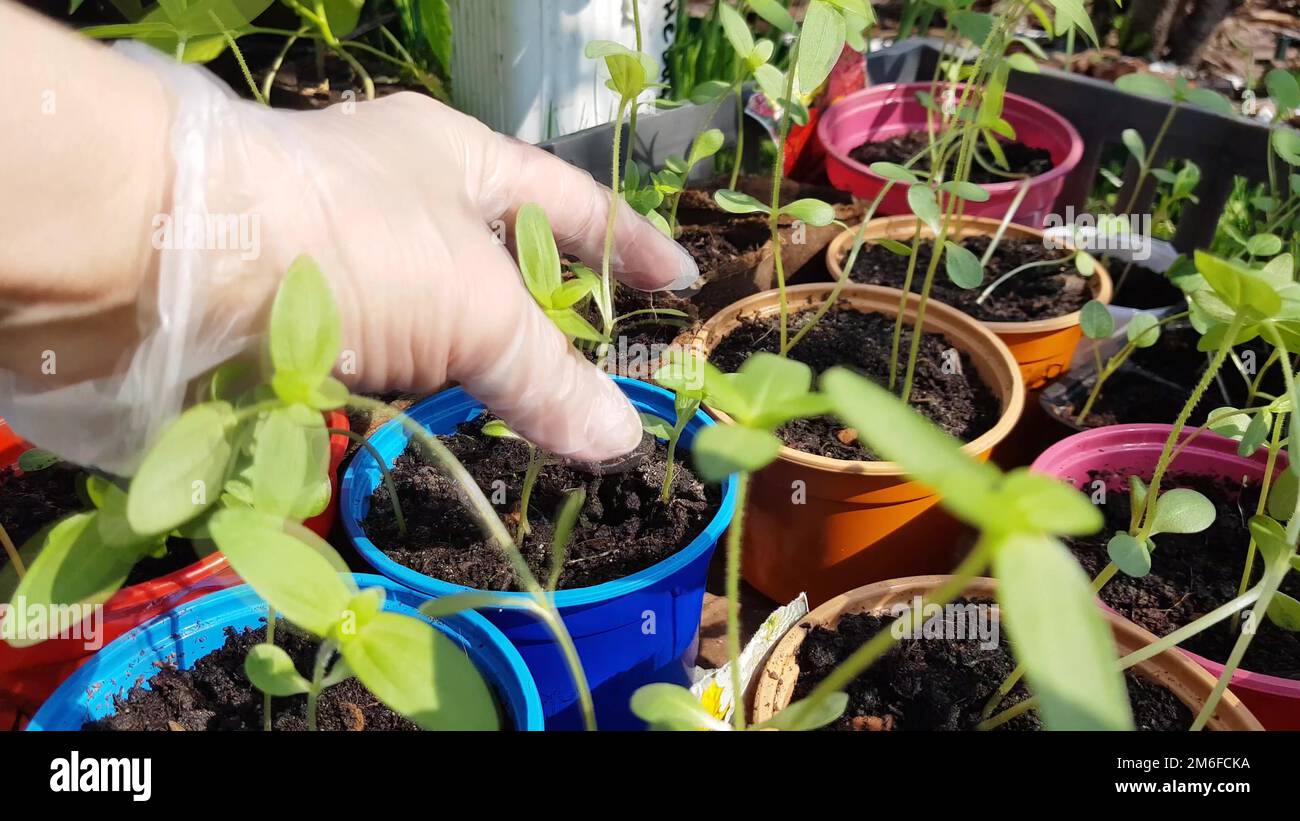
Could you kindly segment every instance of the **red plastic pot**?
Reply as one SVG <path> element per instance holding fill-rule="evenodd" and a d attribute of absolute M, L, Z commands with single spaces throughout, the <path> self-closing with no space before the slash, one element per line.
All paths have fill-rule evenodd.
<path fill-rule="evenodd" d="M 239 584 L 240 580 L 220 553 L 214 553 L 185 568 L 155 579 L 122 589 L 105 603 L 103 612 L 102 637 L 106 644 L 131 629 L 177 606 L 210 592 Z M 14 712 L 20 718 L 34 712 L 51 692 L 94 652 L 85 648 L 83 640 L 70 638 L 49 640 L 30 647 L 15 648 L 0 640 L 0 729 L 9 729 Z M 339 433 L 330 438 L 330 472 L 333 492 L 330 505 L 320 514 L 304 524 L 323 538 L 327 536 L 337 513 L 338 468 L 346 451 L 348 439 Z M 12 467 L 20 454 L 31 447 L 14 433 L 4 421 L 0 419 L 0 466 Z M 326 415 L 329 427 L 348 429 L 347 414 L 335 411 Z"/>
<path fill-rule="evenodd" d="M 874 198 L 888 181 L 848 155 L 866 141 L 879 141 L 927 128 L 926 110 L 916 98 L 917 92 L 929 92 L 929 82 L 877 85 L 849 95 L 833 104 L 821 117 L 817 134 L 827 153 L 827 173 L 832 184 L 868 201 Z M 1066 176 L 1080 163 L 1084 147 L 1081 137 L 1069 121 L 1047 107 L 1026 98 L 1007 93 L 1002 117 L 1013 127 L 1018 141 L 1049 152 L 1054 166 L 1049 172 L 1031 179 L 1030 187 L 1013 217 L 1014 222 L 1041 229 L 1062 190 Z M 1003 219 L 1022 182 L 1014 180 L 981 186 L 991 194 L 985 203 L 965 202 L 965 215 Z M 877 215 L 910 214 L 904 185 L 894 185 L 880 204 Z"/>
<path fill-rule="evenodd" d="M 1044 451 L 1032 465 L 1033 470 L 1064 479 L 1080 488 L 1090 481 L 1090 471 L 1109 470 L 1117 472 L 1117 482 L 1130 473 L 1150 478 L 1172 425 L 1160 424 L 1132 424 L 1101 427 L 1070 436 Z M 1247 706 L 1267 730 L 1300 730 L 1300 681 L 1238 669 L 1232 677 L 1230 688 Z M 1199 435 L 1185 447 L 1171 466 L 1171 470 L 1227 476 L 1238 482 L 1244 476 L 1255 482 L 1261 481 L 1265 470 L 1265 456 L 1262 450 L 1250 458 L 1238 456 L 1236 442 L 1208 432 Z M 1222 673 L 1223 665 L 1184 650 L 1186 654 L 1216 677 Z M 1279 456 L 1277 469 L 1284 469 L 1288 460 L 1285 453 Z M 1180 443 L 1193 433 L 1192 429 L 1183 431 Z"/>

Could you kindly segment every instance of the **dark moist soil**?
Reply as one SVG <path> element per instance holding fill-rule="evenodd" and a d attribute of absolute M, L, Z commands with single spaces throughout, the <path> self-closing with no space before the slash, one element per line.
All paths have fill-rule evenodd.
<path fill-rule="evenodd" d="M 659 499 L 666 463 L 667 444 L 655 439 L 649 454 L 629 470 L 597 476 L 572 466 L 546 465 L 533 490 L 529 507 L 530 533 L 521 549 L 534 575 L 543 581 L 550 575 L 553 518 L 566 494 L 580 487 L 586 489 L 586 500 L 572 535 L 558 584 L 559 589 L 586 587 L 618 579 L 651 566 L 682 549 L 696 537 L 720 507 L 719 488 L 700 482 L 689 468 L 689 454 L 680 447 L 675 461 L 671 500 L 665 505 Z M 417 448 L 408 448 L 398 459 L 392 471 L 408 531 L 400 535 L 390 501 L 382 482 L 371 497 L 371 509 L 363 524 L 369 538 L 394 561 L 429 576 L 480 590 L 511 591 L 520 589 L 515 574 L 499 549 L 486 542 L 456 483 L 426 461 Z M 504 503 L 496 505 L 513 534 L 517 524 L 521 492 L 528 459 L 528 446 L 521 440 L 483 436 L 480 431 L 489 416 L 485 414 L 459 426 L 457 433 L 439 437 L 463 464 L 494 505 L 500 500 L 494 483 L 504 482 Z"/>
<path fill-rule="evenodd" d="M 953 346 L 939 333 L 925 332 L 920 343 L 910 405 L 956 438 L 969 442 L 994 426 L 1000 416 L 1000 401 L 980 378 L 968 354 L 961 352 L 952 373 L 945 373 Z M 816 375 L 836 365 L 847 366 L 882 385 L 887 385 L 894 320 L 881 313 L 863 313 L 850 309 L 847 302 L 829 311 L 788 355 L 810 366 Z M 836 459 L 875 460 L 875 455 L 857 437 L 855 432 L 831 416 L 795 420 L 776 431 L 785 444 L 802 451 Z M 745 320 L 723 339 L 709 359 L 723 371 L 735 372 L 753 352 L 779 352 L 779 319 L 775 317 Z M 904 374 L 912 329 L 904 326 L 899 356 L 899 380 Z M 790 336 L 813 316 L 812 308 L 792 313 L 789 319 Z"/>
<path fill-rule="evenodd" d="M 1242 490 L 1241 485 L 1222 478 L 1189 474 L 1173 474 L 1166 477 L 1163 488 L 1185 487 L 1200 491 L 1215 503 L 1217 510 L 1214 524 L 1201 534 L 1161 534 L 1155 538 L 1158 548 L 1152 555 L 1152 572 L 1140 579 L 1118 574 L 1101 591 L 1102 600 L 1116 611 L 1158 636 L 1166 635 L 1236 597 L 1244 565 L 1249 537 L 1246 522 L 1255 510 L 1259 495 L 1257 486 Z M 1262 615 L 1256 621 L 1257 632 L 1242 662 L 1241 668 L 1300 681 L 1300 634 L 1280 629 Z M 1105 547 L 1111 533 L 1129 529 L 1130 505 L 1127 490 L 1109 490 L 1102 510 L 1107 524 L 1095 536 L 1066 539 L 1069 546 L 1090 576 L 1095 576 L 1110 562 Z M 1189 639 L 1179 646 L 1220 663 L 1225 662 L 1236 638 L 1226 621 Z M 1300 597 L 1300 574 L 1290 573 L 1279 588 L 1292 597 Z M 1091 477 L 1115 485 L 1115 473 L 1093 473 Z M 1257 554 L 1252 585 L 1261 575 L 1261 561 Z"/>
<path fill-rule="evenodd" d="M 770 238 L 770 228 L 762 218 L 741 218 L 722 225 L 684 225 L 677 239 L 696 262 L 702 276 L 706 277 L 718 273 L 747 255 L 761 248 Z"/>
<path fill-rule="evenodd" d="M 685 331 L 698 325 L 702 318 L 699 307 L 692 300 L 679 297 L 670 292 L 645 292 L 621 285 L 615 289 L 614 300 L 615 315 L 619 316 L 640 310 L 669 309 L 683 312 L 688 316 L 642 314 L 619 323 L 615 328 L 615 339 L 608 354 L 620 364 L 619 372 L 642 377 L 633 366 L 638 365 L 653 369 L 658 355 Z M 581 349 L 589 360 L 594 361 L 600 346 L 583 341 Z M 593 304 L 587 312 L 587 317 L 594 327 L 600 328 L 600 318 Z"/>
<path fill-rule="evenodd" d="M 266 626 L 255 629 L 227 630 L 224 645 L 200 659 L 190 670 L 180 670 L 171 664 L 159 664 L 159 671 L 149 680 L 150 690 L 136 684 L 124 698 L 116 695 L 114 714 L 84 725 L 83 730 L 110 731 L 155 731 L 262 730 L 263 694 L 252 685 L 243 671 L 248 650 L 266 640 Z M 417 731 L 419 727 L 382 704 L 354 677 L 323 691 L 317 706 L 318 729 L 334 731 Z M 290 654 L 299 673 L 310 679 L 319 642 L 282 621 L 277 624 L 276 643 Z M 273 729 L 279 731 L 306 731 L 306 695 L 272 699 Z"/>
<path fill-rule="evenodd" d="M 927 148 L 931 142 L 926 131 L 914 131 L 879 141 L 867 141 L 850 152 L 850 158 L 865 165 L 877 162 L 888 162 L 901 165 Z M 1008 173 L 1038 176 L 1046 173 L 1053 168 L 1050 152 L 1045 149 L 1032 147 L 1018 141 L 999 141 L 1008 162 Z M 969 181 L 981 185 L 1010 182 L 1015 178 L 992 173 L 977 163 L 972 163 Z M 930 170 L 928 152 L 911 167 L 915 170 L 928 173 Z"/>
<path fill-rule="evenodd" d="M 46 527 L 71 514 L 91 509 L 90 502 L 82 498 L 79 486 L 80 469 L 61 462 L 39 471 L 22 474 L 12 467 L 0 468 L 0 523 L 18 548 Z M 189 540 L 168 539 L 168 550 L 161 558 L 145 557 L 134 566 L 124 585 L 129 586 L 161 577 L 195 563 L 198 558 Z M 0 550 L 0 568 L 9 563 L 7 552 Z"/>
<path fill-rule="evenodd" d="M 1185 300 L 1185 296 L 1166 276 L 1136 264 L 1131 264 L 1106 257 L 1104 264 L 1116 284 L 1117 289 L 1111 301 L 1112 305 L 1148 310 L 1182 304 Z M 1120 287 L 1121 277 L 1124 283 Z"/>
<path fill-rule="evenodd" d="M 980 721 L 980 713 L 990 696 L 1015 668 L 1015 661 L 999 630 L 998 647 L 986 649 L 979 636 L 962 639 L 903 639 L 848 686 L 849 705 L 841 717 L 826 729 L 858 731 L 973 730 Z M 889 615 L 851 614 L 842 618 L 834 630 L 813 626 L 800 647 L 798 655 L 800 670 L 793 699 L 803 698 L 856 649 L 893 622 Z M 1188 708 L 1171 692 L 1134 673 L 1125 676 L 1138 730 L 1180 731 L 1189 729 L 1194 718 Z M 1038 730 L 1042 727 L 1037 711 L 1030 711 L 996 728 L 1000 730 Z M 1030 695 L 1022 681 L 1004 700 L 999 710 L 1011 707 Z M 957 614 L 947 613 L 953 631 L 960 626 Z M 958 599 L 955 604 L 992 603 L 985 600 Z"/>
<path fill-rule="evenodd" d="M 1173 423 L 1208 365 L 1210 355 L 1196 349 L 1199 336 L 1188 323 L 1176 322 L 1165 326 L 1155 346 L 1134 351 L 1124 366 L 1107 379 L 1085 422 L 1089 428 L 1115 424 L 1146 423 Z M 1189 424 L 1195 427 L 1203 424 L 1209 413 L 1223 406 L 1245 407 L 1248 400 L 1245 380 L 1228 359 L 1191 413 Z M 1095 381 L 1090 375 L 1069 396 L 1070 402 L 1065 411 L 1075 419 Z M 1267 358 L 1267 349 L 1260 340 L 1253 340 L 1235 349 L 1244 362 L 1251 351 L 1256 367 L 1262 367 Z M 1284 393 L 1285 385 L 1280 368 L 1273 367 L 1261 382 L 1261 391 L 1274 395 Z"/>
<path fill-rule="evenodd" d="M 985 278 L 979 286 L 969 289 L 960 288 L 948 279 L 941 265 L 935 276 L 931 294 L 937 300 L 954 307 L 981 321 L 1020 322 L 1054 318 L 1079 310 L 1092 297 L 1088 281 L 1077 273 L 1072 262 L 1026 269 L 998 287 L 982 305 L 975 302 L 983 290 L 1000 276 L 1024 264 L 1063 257 L 1059 250 L 1045 248 L 1040 241 L 1003 238 L 985 268 Z M 864 245 L 850 275 L 853 281 L 901 289 L 906 279 L 908 258 L 894 253 L 883 245 Z M 927 240 L 918 247 L 916 268 L 911 289 L 920 294 L 931 255 L 932 243 Z M 974 236 L 962 240 L 961 245 L 981 259 L 990 241 L 988 237 Z"/>

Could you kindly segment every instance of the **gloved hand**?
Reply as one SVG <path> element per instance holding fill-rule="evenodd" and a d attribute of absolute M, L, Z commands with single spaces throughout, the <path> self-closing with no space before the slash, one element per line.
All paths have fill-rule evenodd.
<path fill-rule="evenodd" d="M 409 93 L 312 112 L 275 111 L 238 98 L 203 68 L 179 65 L 151 49 L 126 42 L 115 50 L 148 65 L 172 95 L 170 196 L 152 225 L 158 275 L 141 280 L 140 327 L 101 342 L 124 352 L 117 372 L 53 390 L 37 380 L 0 372 L 0 413 L 23 435 L 73 461 L 123 473 L 131 471 L 144 447 L 180 408 L 188 382 L 225 359 L 257 350 L 279 278 L 297 254 L 311 254 L 329 279 L 342 314 L 345 355 L 337 375 L 357 391 L 430 391 L 456 379 L 517 431 L 550 452 L 582 460 L 606 459 L 632 450 L 641 437 L 637 414 L 612 382 L 578 354 L 533 303 L 501 238 L 520 204 L 536 201 L 548 213 L 559 247 L 599 269 L 610 191 L 544 151 L 494 133 L 477 121 L 424 96 Z M 688 288 L 699 275 L 691 257 L 620 201 L 613 263 L 623 282 L 643 290 Z"/>

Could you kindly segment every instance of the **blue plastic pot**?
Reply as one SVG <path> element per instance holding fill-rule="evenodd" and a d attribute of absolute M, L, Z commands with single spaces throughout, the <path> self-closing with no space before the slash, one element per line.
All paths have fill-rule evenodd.
<path fill-rule="evenodd" d="M 55 691 L 32 719 L 27 730 L 80 730 L 84 723 L 114 713 L 113 696 L 126 694 L 133 686 L 154 676 L 158 663 L 172 663 L 182 669 L 192 668 L 199 659 L 225 644 L 224 628 L 262 627 L 266 614 L 266 603 L 244 584 L 188 602 L 132 630 L 105 646 Z M 504 704 L 517 729 L 543 730 L 543 717 L 538 690 L 520 655 L 493 625 L 476 613 L 467 612 L 433 622 L 437 628 L 462 646 Z M 418 616 L 418 605 L 428 599 L 372 573 L 353 575 L 359 588 L 382 587 L 387 591 L 385 610 Z"/>
<path fill-rule="evenodd" d="M 708 567 L 717 541 L 732 519 L 735 503 L 734 477 L 725 481 L 720 509 L 700 534 L 682 550 L 652 566 L 627 577 L 591 587 L 561 590 L 555 594 L 555 603 L 575 643 L 592 691 L 600 729 L 639 729 L 645 726 L 630 712 L 630 696 L 643 684 L 662 682 L 686 684 L 696 653 L 702 602 Z M 582 725 L 575 688 L 561 654 L 546 627 L 525 611 L 513 606 L 479 610 L 517 647 L 539 686 L 548 729 L 579 729 Z M 363 449 L 356 453 L 342 480 L 340 508 L 341 521 L 361 556 L 381 574 L 432 598 L 464 592 L 470 588 L 435 579 L 392 561 L 366 535 L 361 524 L 369 511 L 371 495 L 382 479 L 377 462 Z M 405 413 L 434 434 L 452 433 L 460 423 L 476 418 L 485 407 L 458 387 L 429 398 L 409 408 Z M 669 419 L 675 418 L 672 393 L 639 381 L 616 377 L 616 381 L 638 410 Z M 390 467 L 409 444 L 410 432 L 394 419 L 370 436 L 372 445 Z M 683 431 L 679 452 L 684 456 L 698 430 L 714 421 L 699 411 Z M 526 593 L 502 594 L 520 600 Z"/>

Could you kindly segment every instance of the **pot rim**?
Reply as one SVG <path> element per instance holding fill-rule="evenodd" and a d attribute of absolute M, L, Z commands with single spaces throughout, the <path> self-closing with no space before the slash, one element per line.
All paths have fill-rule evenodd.
<path fill-rule="evenodd" d="M 828 138 L 830 129 L 840 118 L 850 116 L 850 108 L 881 96 L 881 102 L 898 101 L 915 97 L 908 92 L 930 90 L 931 82 L 910 82 L 873 85 L 847 95 L 833 103 L 822 117 L 817 126 L 817 136 L 827 153 L 856 172 L 882 184 L 888 181 L 852 157 Z M 1041 123 L 1049 123 L 1066 134 L 1070 148 L 1064 160 L 1045 173 L 1030 178 L 1036 186 L 1054 181 L 1072 172 L 1082 159 L 1084 144 L 1081 136 L 1069 120 L 1043 104 L 1023 96 L 1007 92 L 1004 96 L 1006 106 L 1025 108 L 1027 116 Z M 1014 194 L 1022 181 L 1014 181 L 979 185 L 993 195 Z M 965 83 L 939 83 L 944 86 L 951 85 L 960 90 Z"/>
<path fill-rule="evenodd" d="M 987 452 L 1009 435 L 1022 414 L 1026 398 L 1025 387 L 1016 361 L 1007 346 L 988 329 L 964 313 L 931 299 L 926 308 L 928 315 L 940 317 L 950 323 L 964 326 L 999 355 L 991 364 L 1002 370 L 1011 389 L 996 423 L 973 440 L 962 445 L 962 451 L 974 457 Z M 686 345 L 707 355 L 725 335 L 717 329 L 734 316 L 775 312 L 780 290 L 768 290 L 738 300 L 717 313 L 690 335 Z M 804 452 L 782 444 L 777 459 L 816 471 L 873 476 L 899 476 L 906 473 L 897 462 L 835 459 Z M 841 291 L 840 300 L 847 299 L 857 307 L 863 301 L 884 300 L 887 307 L 871 308 L 891 316 L 897 313 L 898 290 L 879 286 L 848 283 Z M 812 303 L 824 300 L 834 287 L 834 283 L 809 283 L 786 287 L 787 301 L 808 297 Z M 732 420 L 727 414 L 707 406 L 710 413 L 723 423 L 731 424 Z M 913 294 L 908 297 L 908 312 L 914 314 L 920 296 Z M 969 355 L 975 356 L 978 351 L 961 348 Z M 998 385 L 988 385 L 995 392 Z"/>
<path fill-rule="evenodd" d="M 1069 436 L 1043 451 L 1031 466 L 1031 470 L 1060 478 L 1065 462 L 1118 450 L 1160 449 L 1173 426 L 1169 424 L 1142 423 L 1097 427 Z M 1236 442 L 1207 430 L 1182 449 L 1180 458 L 1192 454 L 1218 462 L 1240 465 L 1251 464 L 1262 467 L 1262 450 L 1251 457 L 1238 456 Z M 1238 667 L 1232 678 L 1232 686 L 1245 685 L 1254 690 L 1300 700 L 1300 681 Z M 1217 677 L 1224 670 L 1224 665 L 1179 646 L 1180 651 Z M 1285 470 L 1289 463 L 1288 453 L 1284 450 L 1278 453 L 1277 470 Z M 1196 431 L 1185 428 L 1179 438 L 1181 444 Z M 1138 624 L 1129 621 L 1138 629 L 1156 638 Z M 1130 621 L 1117 613 L 1118 618 Z"/>
<path fill-rule="evenodd" d="M 788 705 L 793 691 L 793 681 L 786 688 L 779 688 L 785 680 L 784 671 L 774 669 L 774 664 L 793 656 L 807 635 L 804 624 L 835 625 L 843 615 L 864 612 L 879 612 L 887 606 L 887 599 L 910 600 L 913 595 L 924 595 L 951 579 L 951 575 L 922 575 L 880 581 L 853 589 L 825 602 L 807 614 L 779 640 L 759 674 L 751 712 L 754 723 L 768 719 Z M 1191 659 L 1170 649 L 1135 666 L 1135 671 L 1153 679 L 1158 670 L 1178 678 L 1190 678 L 1208 693 L 1214 686 L 1215 678 Z M 1237 730 L 1264 730 L 1262 726 L 1250 711 L 1231 690 L 1226 690 L 1209 725 L 1214 729 Z M 1153 636 L 1117 614 L 1102 608 L 1122 656 L 1154 641 Z M 995 599 L 997 580 L 989 577 L 974 577 L 962 594 Z M 1195 713 L 1198 708 L 1165 682 L 1157 680 Z"/>
<path fill-rule="evenodd" d="M 987 321 L 975 320 L 996 334 L 1033 334 L 1060 330 L 1079 325 L 1081 309 L 1061 316 L 1022 322 Z M 846 229 L 833 239 L 827 249 L 826 265 L 836 280 L 844 276 L 841 260 L 843 253 L 852 242 L 858 228 L 854 227 Z M 915 217 L 910 215 L 876 217 L 868 223 L 864 235 L 864 241 L 891 236 L 896 225 L 904 224 L 909 229 L 914 225 Z M 1113 282 L 1106 267 L 1096 259 L 1094 275 L 1087 280 L 1094 299 L 1108 306 L 1113 296 Z M 1001 224 L 1001 220 L 986 217 L 964 216 L 956 224 L 955 231 L 971 230 L 971 235 L 993 235 Z M 1009 223 L 1004 236 L 1044 239 L 1045 231 L 1016 223 Z M 933 231 L 923 225 L 922 236 L 933 236 Z M 1063 241 L 1067 248 L 1074 248 L 1070 242 Z"/>

